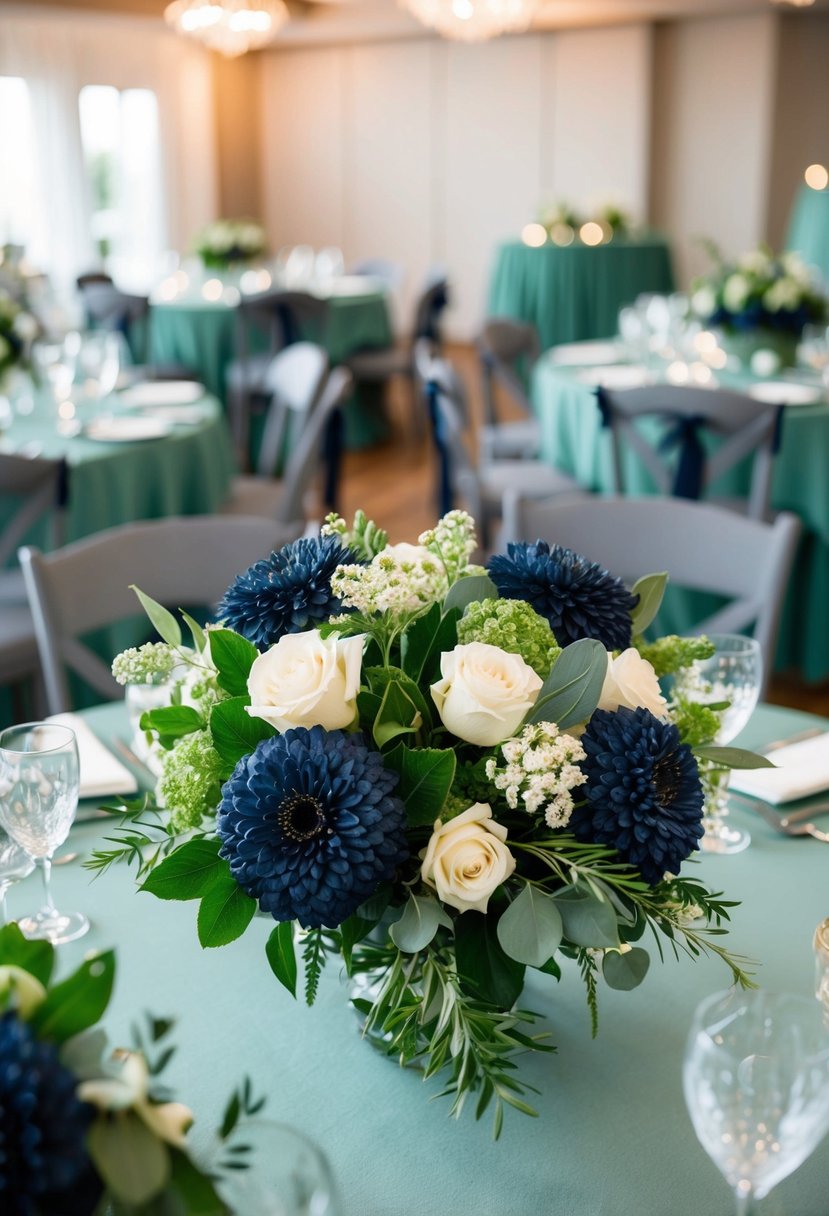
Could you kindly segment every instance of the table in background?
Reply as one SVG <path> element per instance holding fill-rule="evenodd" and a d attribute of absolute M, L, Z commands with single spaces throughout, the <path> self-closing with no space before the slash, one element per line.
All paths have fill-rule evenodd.
<path fill-rule="evenodd" d="M 594 248 L 578 243 L 564 247 L 549 243 L 539 248 L 528 247 L 519 241 L 505 242 L 498 247 L 489 295 L 488 312 L 490 316 L 505 316 L 532 323 L 536 327 L 543 350 L 560 343 L 613 336 L 617 331 L 619 309 L 634 301 L 639 294 L 651 292 L 665 294 L 675 290 L 668 243 L 657 235 L 639 240 L 618 239 Z"/>
<path fill-rule="evenodd" d="M 829 678 L 829 631 L 825 625 L 829 596 L 829 493 L 827 489 L 827 461 L 829 457 L 829 404 L 787 406 L 783 422 L 781 448 L 775 459 L 771 496 L 773 509 L 791 511 L 801 519 L 803 530 L 783 613 L 776 663 L 778 669 L 796 668 L 806 680 L 816 682 Z M 611 437 L 602 427 L 593 387 L 577 379 L 582 368 L 558 366 L 549 355 L 539 360 L 533 375 L 532 398 L 542 429 L 541 457 L 575 477 L 584 488 L 608 493 L 612 486 Z M 653 481 L 633 451 L 625 449 L 625 475 L 628 494 L 656 493 Z M 669 605 L 675 614 L 661 623 L 672 632 L 686 632 L 697 618 L 686 594 L 674 593 Z M 716 484 L 712 493 L 725 496 L 744 495 L 748 490 L 749 462 Z M 743 390 L 753 382 L 751 376 L 718 374 L 723 386 Z"/>
<path fill-rule="evenodd" d="M 540 1119 L 508 1113 L 502 1139 L 492 1144 L 490 1114 L 475 1124 L 473 1102 L 458 1124 L 448 1120 L 446 1099 L 429 1100 L 441 1086 L 376 1054 L 360 1037 L 336 964 L 326 969 L 314 1008 L 293 1001 L 271 974 L 263 950 L 272 921 L 256 917 L 243 938 L 225 949 L 201 951 L 196 938 L 196 903 L 163 902 L 134 890 L 131 872 L 121 869 L 94 880 L 76 864 L 54 869 L 56 906 L 83 908 L 93 920 L 92 934 L 60 951 L 63 970 L 77 964 L 91 947 L 118 947 L 118 975 L 107 1027 L 113 1040 L 124 1041 L 141 1010 L 175 1016 L 178 1050 L 165 1076 L 179 1099 L 195 1108 L 197 1144 L 220 1121 L 225 1098 L 246 1072 L 269 1098 L 264 1116 L 291 1123 L 317 1140 L 329 1156 L 343 1193 L 343 1216 L 664 1216 L 720 1216 L 733 1210 L 727 1186 L 696 1140 L 685 1109 L 681 1083 L 682 1054 L 693 1010 L 704 996 L 728 986 L 728 970 L 716 960 L 667 959 L 660 965 L 653 941 L 646 942 L 653 964 L 641 988 L 627 994 L 600 987 L 598 1038 L 592 1042 L 583 986 L 574 966 L 566 963 L 561 983 L 532 972 L 521 1004 L 545 1014 L 558 1054 L 520 1059 L 522 1075 L 542 1091 L 534 1100 Z M 751 812 L 736 811 L 735 819 L 751 829 L 752 847 L 733 857 L 706 855 L 684 869 L 737 901 L 727 946 L 762 963 L 757 977 L 764 986 L 809 995 L 813 989 L 812 934 L 829 909 L 826 878 L 829 847 L 810 838 L 782 838 Z M 825 1143 L 758 1208 L 762 1216 L 825 1216 L 829 1183 L 829 1143 Z M 742 738 L 747 745 L 790 735 L 808 725 L 829 723 L 805 714 L 763 706 Z M 93 711 L 86 719 L 103 736 L 127 732 L 123 706 Z M 74 828 L 67 847 L 87 852 L 100 845 L 107 824 L 91 823 Z M 10 892 L 11 914 L 27 912 L 41 892 L 34 876 Z"/>
<path fill-rule="evenodd" d="M 804 184 L 798 193 L 789 226 L 785 249 L 799 253 L 807 264 L 818 269 L 825 281 L 829 284 L 829 190 L 818 191 Z"/>

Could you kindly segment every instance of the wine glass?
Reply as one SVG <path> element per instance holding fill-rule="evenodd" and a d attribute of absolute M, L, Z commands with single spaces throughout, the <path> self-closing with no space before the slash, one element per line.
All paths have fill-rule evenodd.
<path fill-rule="evenodd" d="M 0 928 L 8 922 L 8 915 L 6 903 L 6 895 L 11 886 L 29 875 L 34 868 L 35 863 L 33 858 L 16 844 L 4 831 L 0 828 Z"/>
<path fill-rule="evenodd" d="M 697 1137 L 735 1193 L 737 1216 L 751 1216 L 753 1201 L 761 1198 L 802 1164 L 829 1129 L 829 1031 L 818 1003 L 810 998 L 757 991 L 747 993 L 734 989 L 708 997 L 696 1010 L 685 1052 L 683 1078 L 685 1099 Z"/>
<path fill-rule="evenodd" d="M 251 1119 L 240 1123 L 238 1135 L 250 1149 L 246 1160 L 248 1167 L 224 1178 L 220 1185 L 221 1197 L 233 1212 L 244 1212 L 246 1216 L 339 1216 L 341 1209 L 336 1186 L 327 1161 L 320 1149 L 308 1138 L 288 1125 L 266 1120 Z"/>
<path fill-rule="evenodd" d="M 71 941 L 85 934 L 89 928 L 89 920 L 81 912 L 59 912 L 54 906 L 51 895 L 51 865 L 53 853 L 66 839 L 76 813 L 79 791 L 79 761 L 75 733 L 66 726 L 48 722 L 36 722 L 7 728 L 0 733 L 0 825 L 13 841 L 41 865 L 44 888 L 44 904 L 40 911 L 18 922 L 26 937 L 50 940 L 54 945 Z"/>
<path fill-rule="evenodd" d="M 690 702 L 705 703 L 728 702 L 728 707 L 718 712 L 720 723 L 715 740 L 716 745 L 729 744 L 746 725 L 758 701 L 763 671 L 762 653 L 756 639 L 734 634 L 707 634 L 716 651 L 709 659 L 699 660 L 677 673 L 674 684 L 674 694 Z M 700 775 L 705 793 L 704 826 L 705 832 L 700 845 L 703 851 L 719 853 L 735 853 L 744 850 L 750 843 L 749 833 L 728 823 L 728 770 L 707 762 L 700 762 Z"/>
<path fill-rule="evenodd" d="M 79 365 L 84 394 L 89 398 L 98 399 L 106 396 L 113 392 L 117 384 L 121 365 L 121 343 L 119 334 L 105 331 L 94 331 L 84 335 L 79 352 Z"/>

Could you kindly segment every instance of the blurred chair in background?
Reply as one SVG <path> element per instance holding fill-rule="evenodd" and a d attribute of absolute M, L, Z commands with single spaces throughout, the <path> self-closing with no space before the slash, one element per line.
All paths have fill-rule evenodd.
<path fill-rule="evenodd" d="M 194 371 L 183 363 L 156 364 L 150 363 L 149 336 L 149 297 L 122 292 L 108 276 L 95 272 L 78 277 L 77 283 L 84 311 L 87 329 L 102 330 L 120 334 L 126 343 L 134 366 L 130 369 L 133 379 L 196 379 Z"/>
<path fill-rule="evenodd" d="M 484 464 L 503 458 L 536 457 L 540 446 L 540 429 L 525 387 L 535 363 L 541 354 L 537 332 L 531 324 L 507 318 L 492 318 L 486 321 L 477 342 L 482 378 L 483 421 L 479 437 L 480 462 Z M 524 416 L 517 420 L 500 420 L 497 403 L 498 391 L 502 391 Z"/>

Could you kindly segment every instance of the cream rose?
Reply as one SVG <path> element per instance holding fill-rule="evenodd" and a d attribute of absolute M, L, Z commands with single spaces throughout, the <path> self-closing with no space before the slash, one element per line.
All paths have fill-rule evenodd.
<path fill-rule="evenodd" d="M 512 736 L 536 700 L 543 681 L 522 657 L 488 644 L 473 642 L 441 654 L 441 680 L 431 686 L 432 697 L 444 726 L 464 741 L 486 747 L 500 743 Z"/>
<path fill-rule="evenodd" d="M 281 732 L 293 727 L 320 725 L 329 730 L 348 727 L 356 716 L 356 698 L 360 683 L 363 635 L 342 639 L 333 636 L 323 639 L 317 629 L 306 632 L 286 635 L 253 662 L 248 679 L 248 691 L 252 700 L 247 712 L 254 717 L 262 718 Z"/>
<path fill-rule="evenodd" d="M 632 709 L 645 708 L 657 717 L 663 717 L 667 709 L 667 703 L 660 690 L 658 679 L 652 665 L 633 648 L 625 649 L 616 659 L 609 651 L 607 671 L 597 708 L 613 711 L 622 706 Z"/>
<path fill-rule="evenodd" d="M 444 824 L 437 820 L 422 861 L 421 874 L 423 881 L 434 888 L 442 902 L 463 912 L 473 910 L 485 913 L 490 895 L 515 871 L 515 860 L 506 845 L 507 829 L 493 820 L 490 804 L 478 803 Z"/>

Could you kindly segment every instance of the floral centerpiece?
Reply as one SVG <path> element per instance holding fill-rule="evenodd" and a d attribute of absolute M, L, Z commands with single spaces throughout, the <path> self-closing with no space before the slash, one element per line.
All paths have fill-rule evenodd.
<path fill-rule="evenodd" d="M 265 232 L 260 224 L 250 219 L 220 219 L 205 227 L 196 238 L 195 250 L 205 267 L 224 271 L 236 264 L 248 262 L 264 255 L 267 245 Z"/>
<path fill-rule="evenodd" d="M 32 341 L 37 334 L 38 329 L 37 322 L 6 288 L 0 287 L 0 394 L 4 393 L 11 372 L 18 367 L 25 368 L 28 364 L 28 354 Z"/>
<path fill-rule="evenodd" d="M 355 999 L 368 1035 L 389 1054 L 444 1075 L 455 1115 L 474 1093 L 479 1115 L 494 1102 L 496 1135 L 507 1104 L 532 1114 L 511 1058 L 515 1052 L 550 1049 L 529 1030 L 537 1015 L 517 1006 L 529 967 L 558 980 L 566 967 L 581 972 L 595 1030 L 599 985 L 632 989 L 644 979 L 650 960 L 640 941 L 648 929 L 675 953 L 720 955 L 740 985 L 751 981 L 719 941 L 731 904 L 680 870 L 702 837 L 703 797 L 697 763 L 761 765 L 767 760 L 709 744 L 717 729 L 716 707 L 666 702 L 657 678 L 712 651 L 706 640 L 641 640 L 660 603 L 665 575 L 647 576 L 631 588 L 581 556 L 544 543 L 513 545 L 484 570 L 468 563 L 476 547 L 473 520 L 453 511 L 413 544 L 387 545 L 385 534 L 358 513 L 353 528 L 330 516 L 319 537 L 295 541 L 238 576 L 219 606 L 222 625 L 204 631 L 187 616 L 193 644 L 184 647 L 178 620 L 138 592 L 163 641 L 119 655 L 113 671 L 125 683 L 184 662 L 189 674 L 175 683 L 170 705 L 144 714 L 141 724 L 165 752 L 156 800 L 112 807 L 126 817 L 110 847 L 86 863 L 96 870 L 122 859 L 136 862 L 142 889 L 164 899 L 199 900 L 198 933 L 202 946 L 222 946 L 243 934 L 257 910 L 276 921 L 266 945 L 267 961 L 280 982 L 295 996 L 302 962 L 306 999 L 313 1002 L 325 959 L 337 955 L 358 983 Z"/>
<path fill-rule="evenodd" d="M 713 245 L 709 249 L 715 264 L 709 275 L 697 280 L 693 287 L 691 301 L 693 310 L 704 323 L 721 329 L 729 346 L 745 359 L 758 349 L 769 349 L 775 352 L 783 365 L 794 365 L 797 343 L 806 324 L 827 320 L 827 300 L 798 254 L 785 252 L 777 256 L 765 245 L 731 262 L 726 261 Z"/>
<path fill-rule="evenodd" d="M 11 1216 L 159 1216 L 173 1212 L 225 1216 L 228 1211 L 214 1185 L 224 1170 L 248 1168 L 247 1147 L 234 1138 L 243 1118 L 258 1113 L 265 1100 L 255 1100 L 248 1081 L 229 1099 L 209 1171 L 192 1157 L 186 1133 L 193 1121 L 190 1110 L 161 1092 L 158 1078 L 175 1051 L 168 1041 L 172 1021 L 148 1017 L 146 1031 L 136 1029 L 133 1049 L 110 1051 L 99 1022 L 108 1005 L 115 976 L 115 956 L 110 950 L 87 958 L 76 971 L 58 983 L 52 977 L 56 953 L 50 943 L 25 939 L 14 922 L 0 929 L 0 1209 Z"/>
<path fill-rule="evenodd" d="M 560 245 L 568 245 L 577 240 L 583 240 L 582 230 L 586 223 L 597 225 L 601 230 L 601 239 L 593 239 L 592 232 L 585 244 L 607 243 L 615 238 L 624 238 L 630 235 L 634 226 L 630 215 L 622 208 L 615 204 L 608 203 L 588 214 L 582 214 L 566 202 L 561 201 L 553 205 L 544 207 L 541 211 L 539 221 L 553 243 Z"/>

